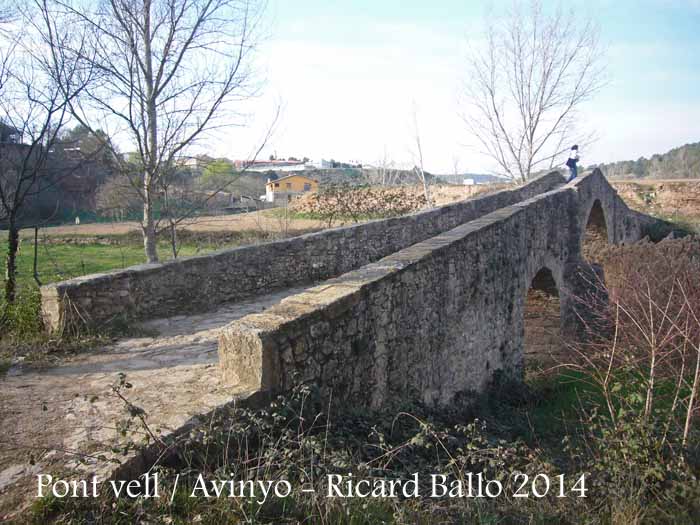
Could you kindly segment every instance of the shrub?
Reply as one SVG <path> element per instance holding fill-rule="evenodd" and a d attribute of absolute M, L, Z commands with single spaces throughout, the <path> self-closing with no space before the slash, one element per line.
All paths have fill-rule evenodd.
<path fill-rule="evenodd" d="M 324 187 L 321 191 L 307 195 L 293 202 L 291 209 L 295 212 L 306 214 L 324 221 L 329 227 L 338 219 L 347 219 L 357 222 L 361 220 L 394 217 L 417 211 L 426 206 L 425 196 L 416 189 L 411 187 L 384 187 L 336 185 Z"/>
<path fill-rule="evenodd" d="M 607 504 L 608 519 L 612 520 L 617 513 L 629 517 L 630 513 L 640 519 L 663 520 L 663 508 L 671 503 L 678 508 L 693 509 L 700 492 L 698 481 L 698 418 L 700 387 L 700 238 L 687 237 L 654 244 L 648 242 L 602 249 L 597 260 L 604 265 L 606 282 L 597 283 L 609 297 L 609 303 L 596 312 L 587 341 L 573 346 L 579 357 L 576 367 L 593 386 L 593 394 L 581 404 L 581 441 L 569 450 L 572 455 L 582 458 L 581 468 L 592 471 L 599 494 L 610 494 Z M 602 325 L 609 326 L 608 330 L 600 331 Z M 690 513 L 683 518 L 692 521 Z"/>
<path fill-rule="evenodd" d="M 17 297 L 15 303 L 8 305 L 0 301 L 0 312 L 4 312 L 0 320 L 0 325 L 3 329 L 0 333 L 4 334 L 0 338 L 11 338 L 19 340 L 25 340 L 34 338 L 42 333 L 43 327 L 40 314 L 41 302 L 41 297 L 38 288 L 34 287 L 25 287 Z"/>

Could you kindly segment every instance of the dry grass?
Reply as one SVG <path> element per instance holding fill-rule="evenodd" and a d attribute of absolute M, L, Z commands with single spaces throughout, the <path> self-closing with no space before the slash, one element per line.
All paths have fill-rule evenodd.
<path fill-rule="evenodd" d="M 259 229 L 265 231 L 280 231 L 283 227 L 278 217 L 273 214 L 274 209 L 258 212 L 253 212 L 234 215 L 212 216 L 206 216 L 194 218 L 183 223 L 182 228 L 189 231 L 206 232 L 213 232 L 224 231 L 241 232 Z M 41 235 L 83 235 L 87 236 L 104 235 L 118 235 L 140 230 L 139 222 L 119 222 L 117 223 L 92 223 L 76 225 L 66 225 L 42 228 Z M 310 219 L 294 219 L 293 228 L 301 230 L 322 228 L 321 221 Z M 22 238 L 33 238 L 33 229 L 24 229 L 21 233 Z"/>

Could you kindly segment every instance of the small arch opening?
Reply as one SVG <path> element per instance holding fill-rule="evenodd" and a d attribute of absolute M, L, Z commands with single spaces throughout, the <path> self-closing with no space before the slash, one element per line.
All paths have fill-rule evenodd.
<path fill-rule="evenodd" d="M 590 211 L 585 229 L 582 236 L 581 247 L 581 252 L 584 258 L 590 262 L 598 262 L 600 259 L 600 252 L 608 246 L 608 230 L 605 215 L 600 200 L 596 199 Z"/>
<path fill-rule="evenodd" d="M 557 285 L 552 273 L 548 268 L 544 267 L 533 278 L 526 295 L 524 309 L 524 350 L 525 368 L 529 371 L 540 370 L 543 366 L 550 365 L 556 360 L 557 355 L 561 353 L 563 347 L 561 333 L 560 299 Z"/>

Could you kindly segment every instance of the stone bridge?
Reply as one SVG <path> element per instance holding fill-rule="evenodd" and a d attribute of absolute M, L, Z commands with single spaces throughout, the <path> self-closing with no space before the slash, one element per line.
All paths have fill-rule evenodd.
<path fill-rule="evenodd" d="M 255 406 L 266 401 L 268 394 L 304 382 L 317 382 L 328 399 L 376 408 L 407 395 L 435 405 L 445 405 L 483 389 L 499 371 L 509 377 L 522 378 L 524 360 L 530 362 L 531 341 L 545 342 L 547 330 L 576 331 L 580 307 L 573 298 L 583 290 L 591 268 L 582 257 L 582 238 L 593 234 L 615 243 L 638 240 L 652 220 L 629 209 L 597 170 L 567 185 L 560 173 L 550 173 L 526 185 L 398 218 L 374 221 L 278 241 L 75 279 L 41 287 L 44 323 L 53 331 L 78 330 L 123 318 L 144 328 L 136 335 L 67 357 L 46 370 L 14 365 L 0 381 L 0 417 L 6 430 L 0 438 L 0 501 L 30 499 L 38 472 L 95 472 L 100 477 L 138 475 L 163 452 L 154 445 L 127 457 L 113 454 L 127 439 L 142 439 L 139 427 L 125 437 L 117 431 L 127 412 L 112 388 L 122 372 L 129 376 L 128 402 L 145 409 L 150 427 L 174 438 L 205 422 L 209 416 L 231 406 Z M 546 325 L 532 325 L 531 318 L 550 308 Z M 531 295 L 538 293 L 543 299 L 533 311 Z M 122 462 L 120 466 L 100 459 L 102 455 Z"/>
<path fill-rule="evenodd" d="M 567 185 L 558 173 L 547 176 L 556 184 L 540 186 L 544 191 L 476 217 L 450 229 L 288 298 L 262 313 L 246 316 L 226 326 L 219 340 L 219 359 L 225 382 L 252 390 L 283 391 L 303 381 L 319 385 L 325 397 L 338 402 L 376 408 L 398 399 L 418 399 L 429 405 L 444 406 L 482 391 L 497 373 L 509 378 L 521 379 L 524 365 L 524 301 L 531 288 L 559 296 L 561 333 L 574 333 L 583 314 L 581 300 L 597 270 L 581 256 L 584 235 L 606 235 L 609 243 L 637 242 L 651 219 L 629 209 L 598 170 Z"/>
<path fill-rule="evenodd" d="M 651 219 L 629 209 L 598 169 L 567 185 L 562 175 L 555 171 L 523 186 L 399 218 L 380 220 L 253 246 L 84 277 L 42 287 L 42 306 L 45 323 L 55 331 L 99 325 L 121 317 L 135 321 L 211 310 L 223 305 L 293 288 L 300 289 L 264 311 L 239 318 L 223 328 L 219 341 L 219 365 L 224 383 L 234 391 L 270 392 L 287 389 L 299 382 L 315 382 L 332 399 L 376 408 L 399 396 L 412 396 L 434 405 L 446 405 L 458 397 L 482 391 L 497 371 L 516 379 L 523 371 L 524 301 L 530 287 L 559 296 L 562 330 L 575 330 L 577 315 L 575 299 L 592 268 L 582 257 L 581 245 L 587 226 L 605 234 L 610 243 L 637 241 Z"/>

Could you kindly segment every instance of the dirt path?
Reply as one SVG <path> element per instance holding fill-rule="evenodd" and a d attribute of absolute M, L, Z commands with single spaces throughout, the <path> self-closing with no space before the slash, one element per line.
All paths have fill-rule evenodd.
<path fill-rule="evenodd" d="M 185 229 L 193 231 L 207 231 L 211 232 L 224 231 L 243 231 L 258 230 L 268 232 L 272 231 L 277 232 L 282 231 L 284 227 L 284 220 L 272 214 L 270 210 L 262 212 L 255 212 L 232 215 L 198 217 L 187 221 L 181 226 Z M 41 230 L 41 235 L 115 235 L 141 230 L 138 222 L 119 222 L 117 223 L 91 223 L 76 225 L 67 225 L 43 228 Z M 290 229 L 299 230 L 320 228 L 324 225 L 321 221 L 306 219 L 292 219 L 287 226 Z M 33 237 L 33 230 L 25 229 L 20 232 L 23 238 Z"/>
<path fill-rule="evenodd" d="M 146 410 L 148 426 L 166 433 L 179 428 L 190 419 L 231 401 L 239 392 L 221 384 L 218 371 L 217 338 L 221 328 L 233 320 L 254 312 L 258 312 L 303 289 L 296 288 L 259 297 L 251 301 L 223 306 L 214 312 L 149 321 L 141 324 L 147 331 L 159 334 L 153 337 L 129 338 L 78 356 L 57 367 L 42 371 L 11 369 L 6 377 L 0 380 L 0 419 L 3 428 L 0 434 L 0 521 L 34 497 L 36 490 L 36 475 L 40 473 L 62 473 L 84 478 L 93 473 L 104 477 L 113 466 L 94 457 L 107 452 L 118 442 L 117 428 L 120 420 L 128 419 L 125 404 L 110 390 L 122 371 L 133 387 L 123 391 L 129 401 Z"/>

